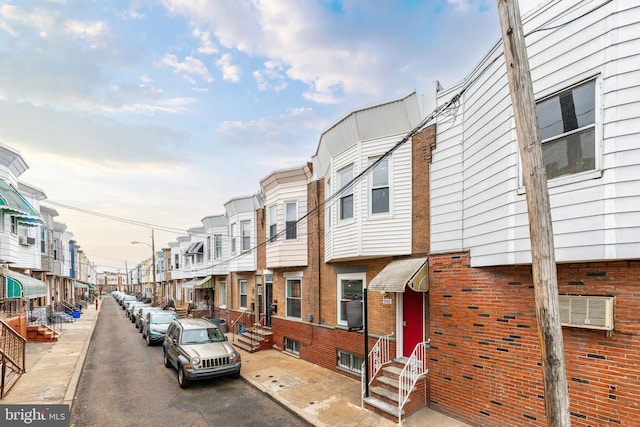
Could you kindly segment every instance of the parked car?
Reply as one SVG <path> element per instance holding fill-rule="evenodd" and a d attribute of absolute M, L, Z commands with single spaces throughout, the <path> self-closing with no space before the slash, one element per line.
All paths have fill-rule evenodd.
<path fill-rule="evenodd" d="M 164 364 L 167 368 L 175 368 L 178 373 L 178 382 L 181 388 L 187 388 L 192 381 L 223 376 L 239 377 L 241 369 L 241 356 L 233 347 L 219 328 L 207 320 L 198 318 L 199 319 L 179 319 L 172 321 L 168 328 L 163 342 Z"/>
<path fill-rule="evenodd" d="M 126 312 L 127 317 L 131 320 L 132 324 L 135 321 L 134 316 L 135 311 L 136 311 L 141 307 L 146 306 L 150 306 L 150 304 L 148 304 L 141 302 L 136 302 L 131 304 L 127 307 Z"/>
<path fill-rule="evenodd" d="M 142 337 L 146 340 L 147 345 L 151 345 L 157 342 L 163 342 L 167 329 L 173 320 L 180 319 L 176 312 L 165 310 L 161 311 L 151 311 L 147 313 L 144 319 L 141 323 L 142 327 Z"/>
<path fill-rule="evenodd" d="M 146 314 L 150 311 L 160 311 L 163 309 L 159 307 L 148 306 L 150 305 L 145 305 L 136 308 L 134 314 L 134 323 L 136 328 L 141 333 L 143 332 L 142 328 L 142 324 L 145 318 L 146 318 Z"/>
<path fill-rule="evenodd" d="M 120 303 L 123 309 L 127 308 L 125 306 L 125 304 L 128 302 L 133 302 L 137 301 L 137 297 L 134 295 L 126 295 L 121 298 Z"/>

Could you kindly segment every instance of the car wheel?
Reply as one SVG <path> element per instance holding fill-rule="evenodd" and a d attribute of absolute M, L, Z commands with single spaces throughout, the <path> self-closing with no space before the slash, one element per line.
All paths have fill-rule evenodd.
<path fill-rule="evenodd" d="M 164 352 L 164 366 L 167 368 L 171 368 L 172 366 L 169 360 L 166 350 Z"/>
<path fill-rule="evenodd" d="M 189 387 L 191 385 L 191 381 L 190 380 L 186 378 L 186 374 L 183 367 L 181 366 L 178 371 L 178 380 L 180 387 L 184 389 Z"/>

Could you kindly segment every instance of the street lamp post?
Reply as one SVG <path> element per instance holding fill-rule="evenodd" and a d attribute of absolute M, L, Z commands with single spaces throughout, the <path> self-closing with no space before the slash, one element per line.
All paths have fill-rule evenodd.
<path fill-rule="evenodd" d="M 152 278 L 153 282 L 152 287 L 153 302 L 155 302 L 157 296 L 156 291 L 156 265 L 155 248 L 154 233 L 154 229 L 152 229 L 151 240 L 151 246 L 147 243 L 138 241 L 132 241 L 131 244 L 142 244 L 146 245 L 150 247 L 152 251 Z"/>

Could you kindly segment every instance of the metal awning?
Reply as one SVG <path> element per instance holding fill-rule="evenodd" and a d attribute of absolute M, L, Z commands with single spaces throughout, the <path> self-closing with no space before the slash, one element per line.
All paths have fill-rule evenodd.
<path fill-rule="evenodd" d="M 425 292 L 428 291 L 428 258 L 410 258 L 406 259 L 395 260 L 389 263 L 367 286 L 368 291 L 400 292 L 404 292 L 405 286 L 410 286 L 413 290 Z"/>
<path fill-rule="evenodd" d="M 87 285 L 79 282 L 74 282 L 74 288 L 77 289 L 87 289 L 88 287 Z"/>
<path fill-rule="evenodd" d="M 44 223 L 43 222 L 38 211 L 34 209 L 18 191 L 12 186 L 3 180 L 0 179 L 0 209 L 17 218 L 18 223 L 27 226 L 38 226 Z"/>
<path fill-rule="evenodd" d="M 96 289 L 95 286 L 94 286 L 91 284 L 87 284 L 89 290 L 94 290 Z"/>
<path fill-rule="evenodd" d="M 200 284 L 195 286 L 194 288 L 199 289 L 214 289 L 214 285 L 215 281 L 214 282 L 213 276 L 209 276 Z"/>
<path fill-rule="evenodd" d="M 182 284 L 182 289 L 191 289 L 196 288 L 203 284 L 212 278 L 212 276 L 208 276 L 204 278 L 191 280 L 186 282 Z"/>
<path fill-rule="evenodd" d="M 202 254 L 203 252 L 203 243 L 205 242 L 195 242 L 190 245 L 186 251 L 186 254 L 192 254 L 190 255 L 197 254 Z"/>
<path fill-rule="evenodd" d="M 5 276 L 6 298 L 35 298 L 47 296 L 47 284 L 42 281 L 26 275 L 7 269 L 3 269 L 1 273 Z"/>

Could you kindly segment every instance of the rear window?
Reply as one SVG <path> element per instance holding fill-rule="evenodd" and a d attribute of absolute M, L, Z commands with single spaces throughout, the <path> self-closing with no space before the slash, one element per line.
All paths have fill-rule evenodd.
<path fill-rule="evenodd" d="M 169 323 L 177 317 L 173 314 L 167 313 L 160 313 L 156 314 L 151 315 L 151 323 Z"/>

